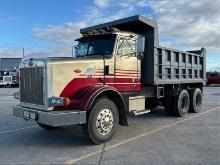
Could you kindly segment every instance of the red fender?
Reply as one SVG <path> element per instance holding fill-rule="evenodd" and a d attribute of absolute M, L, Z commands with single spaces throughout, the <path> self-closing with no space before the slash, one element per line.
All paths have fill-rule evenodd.
<path fill-rule="evenodd" d="M 118 109 L 119 117 L 119 124 L 120 124 L 124 126 L 128 126 L 127 117 L 127 112 L 126 105 L 124 100 L 120 93 L 114 88 L 106 85 L 92 85 L 94 86 L 89 86 L 74 96 L 73 100 L 75 100 L 75 106 L 79 109 L 84 111 L 88 111 L 92 109 L 91 108 L 94 102 L 97 98 L 103 94 L 103 95 L 108 97 L 114 101 Z M 74 105 L 74 102 L 73 103 Z"/>
<path fill-rule="evenodd" d="M 113 92 L 119 96 L 122 102 L 121 104 L 125 104 L 124 100 L 120 93 L 114 88 L 110 86 L 104 85 L 93 85 L 91 86 L 87 86 L 89 87 L 85 88 L 78 93 L 73 97 L 73 103 L 74 101 L 74 100 L 80 104 L 77 105 L 78 109 L 85 111 L 89 110 L 91 107 L 93 103 L 100 94 L 106 93 L 107 96 L 109 92 Z"/>
<path fill-rule="evenodd" d="M 71 104 L 67 107 L 57 107 L 53 110 L 70 110 L 72 109 L 84 111 L 89 111 L 94 102 L 99 96 L 103 94 L 111 99 L 115 102 L 119 112 L 119 124 L 126 126 L 128 126 L 127 119 L 127 108 L 124 100 L 120 93 L 114 88 L 110 86 L 104 85 L 98 85 L 92 84 L 94 85 L 89 85 L 85 87 L 76 93 L 75 94 L 71 99 Z"/>
<path fill-rule="evenodd" d="M 71 104 L 67 106 L 63 106 L 55 107 L 54 110 L 71 110 L 73 109 L 85 111 L 89 110 L 91 106 L 95 100 L 101 93 L 111 91 L 118 95 L 120 98 L 123 104 L 125 105 L 124 99 L 123 98 L 116 88 L 107 85 L 95 84 L 87 84 L 83 86 L 81 84 L 80 88 L 76 89 L 77 85 L 76 86 L 72 86 L 68 88 L 67 89 L 68 85 L 61 94 L 60 97 L 66 97 L 70 99 L 71 99 Z"/>
<path fill-rule="evenodd" d="M 113 100 L 118 108 L 119 112 L 119 120 L 121 125 L 127 126 L 127 107 L 123 98 L 116 88 L 106 85 L 102 85 L 98 79 L 91 80 L 89 79 L 75 79 L 70 82 L 64 89 L 60 95 L 60 97 L 66 97 L 70 99 L 71 99 L 71 103 L 67 106 L 59 106 L 54 108 L 54 110 L 76 110 L 87 111 L 91 109 L 91 107 L 96 99 L 98 97 L 103 94 Z"/>

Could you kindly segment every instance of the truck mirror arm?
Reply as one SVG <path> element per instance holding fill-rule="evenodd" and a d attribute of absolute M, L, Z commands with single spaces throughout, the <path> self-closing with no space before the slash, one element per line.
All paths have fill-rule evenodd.
<path fill-rule="evenodd" d="M 136 53 L 136 57 L 140 60 L 143 60 L 144 56 L 144 54 L 142 53 Z"/>

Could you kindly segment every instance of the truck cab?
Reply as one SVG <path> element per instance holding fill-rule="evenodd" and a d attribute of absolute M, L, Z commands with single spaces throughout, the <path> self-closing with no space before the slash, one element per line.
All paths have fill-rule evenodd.
<path fill-rule="evenodd" d="M 131 32 L 109 32 L 105 33 L 100 33 L 89 36 L 83 37 L 77 40 L 79 42 L 77 51 L 76 52 L 76 58 L 83 59 L 90 59 L 94 58 L 96 59 L 100 59 L 95 70 L 99 71 L 99 77 L 96 75 L 97 78 L 101 78 L 104 85 L 108 85 L 115 88 L 120 92 L 127 91 L 140 91 L 141 87 L 140 78 L 141 64 L 140 66 L 141 57 L 143 54 L 143 50 L 137 50 L 137 46 L 139 41 L 139 47 L 141 43 L 142 44 L 140 38 L 143 37 Z M 91 69 L 95 67 L 91 67 Z"/>
<path fill-rule="evenodd" d="M 5 86 L 18 87 L 18 72 L 16 71 L 0 71 L 0 86 L 3 86 L 1 87 Z"/>
<path fill-rule="evenodd" d="M 13 77 L 10 73 L 9 71 L 1 71 L 0 74 L 0 86 L 7 86 L 12 85 L 13 81 Z"/>
<path fill-rule="evenodd" d="M 11 81 L 11 77 L 9 77 L 9 75 L 7 71 L 1 71 L 0 74 L 0 85 L 3 86 L 9 85 L 9 84 Z"/>

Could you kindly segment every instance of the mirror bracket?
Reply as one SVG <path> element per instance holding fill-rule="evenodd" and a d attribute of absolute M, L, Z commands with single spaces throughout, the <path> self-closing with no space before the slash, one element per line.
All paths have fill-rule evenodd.
<path fill-rule="evenodd" d="M 137 54 L 142 54 L 143 55 L 145 51 L 145 37 L 143 36 L 138 36 L 137 41 Z"/>

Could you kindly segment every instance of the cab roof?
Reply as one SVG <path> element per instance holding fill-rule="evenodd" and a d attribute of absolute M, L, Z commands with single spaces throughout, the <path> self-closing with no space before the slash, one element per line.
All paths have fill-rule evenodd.
<path fill-rule="evenodd" d="M 158 27 L 156 22 L 155 21 L 140 15 L 136 15 L 130 17 L 117 20 L 101 24 L 85 28 L 81 29 L 80 28 L 80 33 L 83 34 L 85 34 L 95 30 L 104 29 L 108 29 L 109 27 L 113 27 L 118 29 L 121 31 L 127 31 L 136 33 L 147 37 L 151 36 L 150 37 L 152 40 L 153 38 L 154 46 L 159 46 Z"/>

